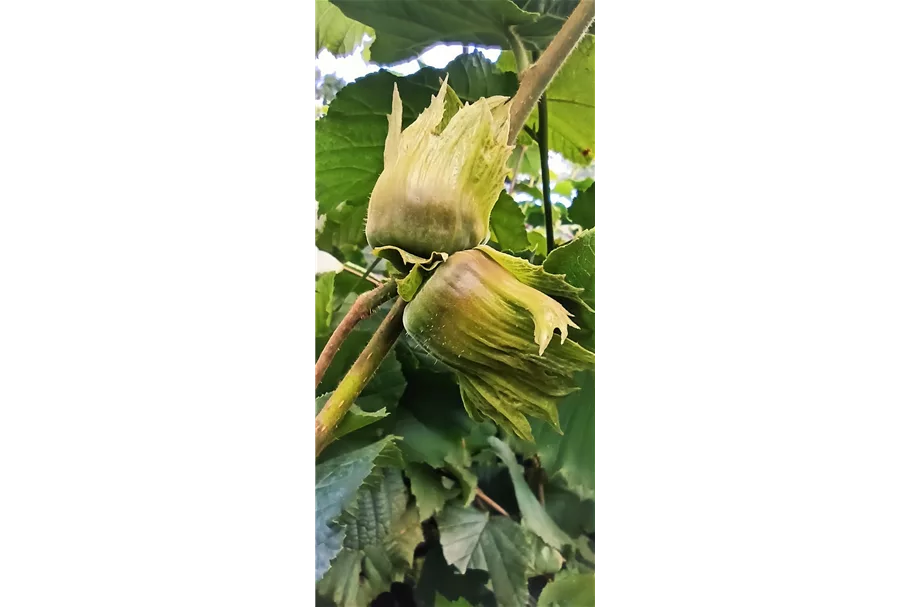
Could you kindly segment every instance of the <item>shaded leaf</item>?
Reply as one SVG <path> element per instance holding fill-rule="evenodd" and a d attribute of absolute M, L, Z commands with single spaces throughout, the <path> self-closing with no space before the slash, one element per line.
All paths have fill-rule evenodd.
<path fill-rule="evenodd" d="M 593 533 L 595 529 L 595 504 L 593 500 L 580 498 L 578 494 L 562 485 L 555 482 L 551 482 L 546 485 L 544 492 L 545 498 L 545 508 L 555 523 L 571 537 L 577 537 L 583 534 Z"/>
<path fill-rule="evenodd" d="M 542 49 L 559 30 L 565 20 L 566 3 L 549 3 L 551 9 L 544 14 L 523 10 L 510 0 L 449 0 L 445 2 L 429 2 L 425 0 L 332 0 L 348 16 L 373 27 L 376 33 L 376 39 L 371 49 L 373 61 L 386 64 L 401 62 L 415 57 L 431 46 L 441 42 L 449 42 L 509 48 L 508 32 L 511 25 L 529 46 Z"/>
<path fill-rule="evenodd" d="M 385 407 L 373 412 L 367 412 L 363 410 L 354 403 L 346 413 L 345 416 L 336 428 L 333 435 L 336 440 L 361 428 L 376 422 L 388 416 Z"/>
<path fill-rule="evenodd" d="M 429 550 L 423 562 L 417 584 L 414 593 L 419 605 L 432 605 L 437 595 L 441 595 L 449 600 L 457 600 L 461 597 L 466 599 L 470 604 L 476 607 L 497 607 L 497 603 L 493 593 L 486 587 L 489 577 L 486 572 L 472 568 L 461 575 L 454 567 L 447 563 L 439 544 L 435 544 Z"/>
<path fill-rule="evenodd" d="M 564 398 L 558 407 L 563 435 L 558 434 L 546 424 L 535 420 L 532 427 L 542 464 L 550 478 L 563 478 L 568 488 L 584 498 L 594 498 L 595 482 L 595 380 L 593 371 L 579 374 L 580 390 Z"/>
<path fill-rule="evenodd" d="M 579 192 L 573 200 L 572 205 L 569 210 L 569 215 L 571 220 L 585 229 L 592 228 L 595 226 L 595 186 L 593 183 L 588 189 Z"/>
<path fill-rule="evenodd" d="M 538 600 L 538 607 L 595 607 L 595 577 L 593 573 L 562 572 L 544 588 Z"/>
<path fill-rule="evenodd" d="M 522 524 L 553 548 L 560 550 L 566 545 L 572 543 L 572 539 L 555 524 L 531 490 L 524 477 L 524 469 L 517 463 L 516 458 L 508 446 L 496 437 L 490 437 L 488 441 L 492 449 L 506 466 L 513 484 L 517 503 L 522 515 Z"/>
<path fill-rule="evenodd" d="M 446 488 L 439 473 L 428 465 L 420 463 L 408 463 L 406 467 L 406 474 L 410 481 L 411 492 L 415 497 L 420 520 L 425 520 L 440 512 L 447 501 L 458 494 L 459 490 L 452 486 Z"/>
<path fill-rule="evenodd" d="M 507 517 L 490 515 L 473 508 L 460 508 L 449 506 L 437 519 L 441 545 L 447 561 L 463 573 L 470 569 L 480 569 L 488 572 L 492 589 L 501 607 L 525 607 L 528 597 L 527 579 L 533 568 L 531 549 L 532 545 L 531 539 L 519 525 Z"/>
<path fill-rule="evenodd" d="M 494 206 L 490 218 L 490 229 L 493 237 L 503 250 L 520 251 L 528 248 L 529 244 L 526 230 L 524 214 L 511 196 L 502 191 Z"/>

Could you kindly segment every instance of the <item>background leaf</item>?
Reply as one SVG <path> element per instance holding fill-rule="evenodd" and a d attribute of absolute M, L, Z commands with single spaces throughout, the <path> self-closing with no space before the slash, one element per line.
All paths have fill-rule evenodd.
<path fill-rule="evenodd" d="M 595 607 L 595 576 L 591 573 L 585 573 L 563 572 L 545 587 L 538 600 L 537 607 Z"/>
<path fill-rule="evenodd" d="M 345 16 L 340 9 L 326 0 L 316 0 L 315 4 L 316 12 L 316 54 L 325 49 L 337 56 L 342 56 L 350 54 L 363 42 L 365 35 L 373 36 L 373 29 Z"/>
<path fill-rule="evenodd" d="M 489 444 L 495 453 L 506 466 L 513 484 L 516 500 L 522 515 L 522 524 L 552 547 L 559 550 L 564 546 L 572 543 L 571 538 L 555 524 L 529 487 L 524 476 L 524 470 L 517 462 L 515 456 L 506 444 L 495 437 L 489 437 Z"/>
<path fill-rule="evenodd" d="M 548 147 L 573 163 L 585 166 L 593 162 L 595 155 L 595 88 L 594 83 L 595 37 L 588 34 L 583 39 L 558 73 L 546 91 L 548 111 Z M 510 52 L 504 52 L 496 64 L 504 71 L 515 71 L 515 56 Z M 538 126 L 537 107 L 525 123 L 537 132 Z M 529 138 L 520 138 L 520 142 L 530 142 Z"/>
<path fill-rule="evenodd" d="M 533 25 L 540 16 L 535 13 L 523 11 L 510 0 L 448 0 L 444 2 L 421 0 L 332 0 L 348 16 L 373 27 L 376 32 L 376 40 L 372 47 L 372 59 L 379 63 L 396 63 L 413 58 L 434 44 L 441 42 L 454 42 L 484 46 L 508 47 L 507 31 L 510 25 Z M 549 32 L 551 36 L 560 28 L 549 20 L 537 30 L 538 38 L 546 38 Z"/>
<path fill-rule="evenodd" d="M 463 573 L 468 569 L 480 569 L 489 573 L 491 586 L 499 604 L 504 607 L 525 607 L 528 597 L 527 579 L 532 569 L 531 539 L 520 526 L 507 517 L 497 516 L 492 517 L 487 513 L 471 508 L 448 507 L 437 519 L 442 549 L 447 561 Z"/>
<path fill-rule="evenodd" d="M 584 229 L 593 228 L 595 225 L 595 184 L 591 184 L 587 189 L 578 192 L 572 203 L 569 212 L 570 219 Z"/>
<path fill-rule="evenodd" d="M 580 390 L 564 398 L 558 406 L 561 427 L 564 432 L 562 436 L 546 424 L 533 419 L 532 428 L 543 467 L 551 478 L 558 477 L 566 481 L 566 486 L 584 498 L 594 498 L 595 482 L 595 385 L 594 372 L 581 372 L 579 382 Z"/>
<path fill-rule="evenodd" d="M 515 251 L 521 251 L 530 247 L 526 230 L 524 214 L 511 196 L 502 191 L 494 206 L 490 218 L 490 228 L 492 235 L 502 250 Z"/>

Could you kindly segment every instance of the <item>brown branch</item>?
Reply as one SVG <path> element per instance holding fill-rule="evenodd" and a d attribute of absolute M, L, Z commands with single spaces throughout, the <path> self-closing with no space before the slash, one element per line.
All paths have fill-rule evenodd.
<path fill-rule="evenodd" d="M 370 380 L 396 341 L 403 329 L 402 319 L 406 303 L 403 299 L 398 298 L 394 305 L 357 359 L 329 398 L 316 418 L 315 427 L 316 456 L 332 441 L 332 434 L 358 396 Z"/>
<path fill-rule="evenodd" d="M 476 497 L 477 497 L 504 516 L 509 517 L 509 514 L 498 504 L 483 492 L 480 488 L 476 488 Z"/>
<path fill-rule="evenodd" d="M 359 295 L 352 306 L 328 340 L 317 361 L 315 369 L 315 386 L 319 385 L 326 371 L 346 338 L 359 322 L 367 317 L 381 304 L 395 296 L 396 292 L 396 283 L 393 279 L 368 292 Z"/>
<path fill-rule="evenodd" d="M 577 6 L 538 60 L 524 72 L 517 92 L 510 106 L 510 127 L 508 145 L 514 144 L 518 134 L 530 115 L 539 99 L 551 81 L 587 31 L 595 16 L 595 0 L 581 0 Z"/>

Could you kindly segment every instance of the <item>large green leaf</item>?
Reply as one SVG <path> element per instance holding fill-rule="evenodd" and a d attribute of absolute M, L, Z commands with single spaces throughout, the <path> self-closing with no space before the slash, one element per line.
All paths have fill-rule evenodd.
<path fill-rule="evenodd" d="M 496 437 L 489 437 L 489 444 L 495 453 L 506 466 L 513 484 L 516 500 L 522 515 L 522 524 L 556 550 L 560 550 L 565 546 L 572 543 L 572 539 L 556 525 L 533 493 L 525 480 L 523 468 L 517 463 L 515 456 L 508 446 Z"/>
<path fill-rule="evenodd" d="M 587 35 L 580 43 L 550 84 L 545 93 L 548 112 L 548 147 L 572 162 L 582 165 L 590 164 L 595 156 L 595 47 L 594 36 Z M 515 56 L 510 52 L 504 52 L 496 64 L 503 70 L 515 71 Z M 525 123 L 537 132 L 539 119 L 537 107 Z M 519 143 L 531 141 L 526 138 L 520 138 Z"/>
<path fill-rule="evenodd" d="M 565 571 L 559 574 L 544 588 L 537 602 L 538 607 L 595 607 L 595 578 L 594 573 L 581 573 Z"/>
<path fill-rule="evenodd" d="M 376 412 L 382 410 L 391 411 L 395 409 L 399 399 L 405 391 L 406 382 L 401 370 L 401 366 L 393 352 L 386 356 L 373 377 L 358 397 L 357 404 L 364 412 Z M 316 390 L 321 393 L 333 390 L 362 351 L 371 337 L 371 333 L 365 330 L 357 329 L 349 334 L 337 353 Z M 328 339 L 317 339 L 316 350 L 318 355 Z"/>
<path fill-rule="evenodd" d="M 544 269 L 552 273 L 565 275 L 565 280 L 575 287 L 582 289 L 580 296 L 587 306 L 593 310 L 595 306 L 595 228 L 582 232 L 572 241 L 553 250 L 548 256 L 543 264 Z M 594 314 L 590 310 L 574 305 L 567 305 L 568 309 L 576 316 L 575 320 L 587 333 L 585 338 L 577 338 L 581 344 L 593 349 Z"/>
<path fill-rule="evenodd" d="M 490 230 L 493 237 L 502 250 L 521 251 L 529 247 L 524 214 L 511 196 L 505 192 L 501 193 L 492 210 L 490 218 Z"/>
<path fill-rule="evenodd" d="M 316 54 L 325 49 L 338 56 L 350 55 L 364 39 L 365 35 L 373 36 L 373 29 L 345 16 L 340 9 L 332 4 L 327 0 L 316 0 Z"/>
<path fill-rule="evenodd" d="M 422 0 L 332 0 L 348 16 L 373 27 L 377 35 L 371 50 L 373 61 L 385 64 L 400 62 L 413 58 L 437 43 L 446 42 L 508 48 L 510 27 L 532 48 L 542 49 L 558 31 L 577 0 L 543 3 L 543 14 L 536 13 L 538 6 L 528 6 L 523 10 L 510 0 L 449 0 L 445 2 Z"/>
<path fill-rule="evenodd" d="M 387 590 L 392 582 L 401 581 L 411 566 L 415 547 L 424 538 L 416 509 L 408 504 L 408 493 L 403 481 L 401 471 L 396 469 L 375 470 L 371 476 L 372 482 L 365 482 L 358 491 L 356 498 L 339 517 L 339 524 L 344 530 L 344 547 L 325 576 L 317 585 L 318 594 L 341 605 L 366 605 L 379 594 Z"/>
<path fill-rule="evenodd" d="M 558 407 L 563 435 L 557 433 L 545 423 L 533 419 L 532 429 L 539 452 L 542 464 L 550 477 L 563 479 L 568 487 L 583 498 L 594 498 L 595 482 L 595 380 L 593 371 L 579 374 L 580 390 L 564 398 Z"/>
<path fill-rule="evenodd" d="M 595 184 L 591 184 L 588 188 L 583 191 L 578 192 L 569 210 L 570 219 L 575 223 L 586 229 L 595 227 Z"/>
<path fill-rule="evenodd" d="M 318 581 L 329 568 L 329 564 L 341 548 L 344 537 L 344 530 L 336 523 L 343 511 L 355 497 L 360 486 L 372 471 L 378 456 L 392 444 L 396 437 L 388 436 L 381 440 L 361 448 L 321 462 L 316 465 L 316 488 L 315 492 L 316 502 L 316 577 Z"/>
<path fill-rule="evenodd" d="M 323 336 L 327 335 L 331 326 L 333 309 L 333 301 L 334 281 L 336 274 L 333 272 L 328 272 L 318 276 L 316 280 L 316 295 L 315 299 L 316 317 L 316 336 Z"/>
<path fill-rule="evenodd" d="M 364 208 L 383 167 L 383 154 L 388 125 L 387 116 L 391 111 L 393 85 L 397 84 L 403 107 L 403 128 L 408 127 L 429 103 L 431 96 L 439 92 L 441 79 L 448 73 L 450 86 L 463 101 L 475 101 L 480 98 L 498 95 L 512 96 L 518 87 L 515 73 L 503 73 L 479 53 L 458 57 L 443 69 L 426 68 L 406 77 L 398 77 L 384 70 L 359 79 L 342 89 L 332 103 L 326 116 L 316 122 L 316 196 L 321 213 L 326 213 L 344 201 L 359 201 Z"/>
<path fill-rule="evenodd" d="M 491 516 L 474 508 L 461 508 L 450 506 L 437 518 L 441 544 L 446 560 L 462 573 L 469 569 L 479 569 L 488 572 L 492 589 L 501 607 L 525 607 L 528 599 L 527 579 L 533 571 L 532 539 L 523 528 L 509 518 L 501 516 Z"/>

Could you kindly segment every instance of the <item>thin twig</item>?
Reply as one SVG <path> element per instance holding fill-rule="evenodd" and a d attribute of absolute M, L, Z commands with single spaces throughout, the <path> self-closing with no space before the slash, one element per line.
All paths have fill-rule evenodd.
<path fill-rule="evenodd" d="M 334 431 L 358 396 L 373 376 L 403 330 L 402 319 L 406 302 L 399 297 L 394 305 L 357 359 L 327 401 L 317 416 L 315 422 L 315 433 L 316 453 L 317 457 L 332 440 Z"/>
<path fill-rule="evenodd" d="M 498 504 L 483 492 L 480 488 L 476 488 L 476 497 L 480 498 L 484 502 L 504 516 L 509 517 L 509 514 Z"/>
<path fill-rule="evenodd" d="M 511 145 L 515 143 L 517 135 L 533 110 L 538 100 L 571 53 L 584 36 L 595 16 L 595 0 L 581 0 L 564 24 L 538 60 L 525 71 L 516 94 L 511 102 L 510 111 L 510 128 L 508 142 Z"/>
<path fill-rule="evenodd" d="M 386 283 L 368 292 L 360 294 L 330 337 L 318 358 L 315 369 L 315 386 L 319 385 L 326 371 L 346 338 L 360 321 L 368 317 L 381 304 L 395 296 L 397 286 L 395 280 L 391 280 Z"/>
<path fill-rule="evenodd" d="M 349 262 L 345 262 L 342 267 L 344 271 L 354 274 L 367 280 L 373 284 L 378 286 L 378 285 L 382 284 L 382 279 L 370 274 L 371 269 L 366 270 L 366 276 L 365 273 L 365 269 L 357 266 Z"/>
<path fill-rule="evenodd" d="M 541 98 L 538 104 L 538 128 L 537 137 L 541 167 L 543 203 L 544 210 L 547 250 L 549 254 L 555 247 L 553 217 L 551 197 L 548 152 L 549 148 L 548 137 L 548 116 L 546 98 L 546 94 L 542 94 Z"/>
<path fill-rule="evenodd" d="M 508 192 L 511 196 L 513 194 L 518 178 L 519 172 L 525 153 L 527 149 L 527 146 L 520 146 L 519 153 L 515 169 L 513 173 Z"/>
<path fill-rule="evenodd" d="M 369 267 L 359 274 L 359 278 L 343 297 L 340 297 L 340 301 L 334 310 L 333 314 L 337 313 L 344 304 L 344 300 L 350 293 L 355 292 L 360 285 L 364 280 L 368 280 L 378 286 L 382 284 L 382 282 L 375 279 L 371 276 L 371 273 L 379 263 L 382 260 L 378 256 Z"/>

